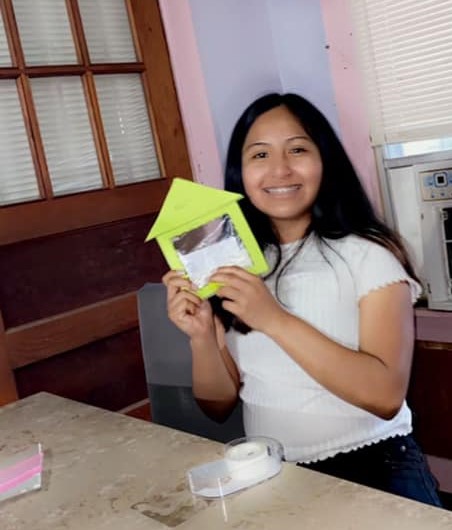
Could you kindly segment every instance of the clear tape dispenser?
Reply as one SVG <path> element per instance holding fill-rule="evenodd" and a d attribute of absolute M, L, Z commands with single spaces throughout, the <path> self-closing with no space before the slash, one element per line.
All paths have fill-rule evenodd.
<path fill-rule="evenodd" d="M 271 478 L 280 472 L 282 465 L 283 447 L 277 440 L 266 437 L 251 436 L 236 439 L 225 445 L 225 451 L 223 459 L 210 462 L 191 468 L 187 473 L 190 488 L 193 494 L 208 498 L 221 497 L 250 487 Z"/>

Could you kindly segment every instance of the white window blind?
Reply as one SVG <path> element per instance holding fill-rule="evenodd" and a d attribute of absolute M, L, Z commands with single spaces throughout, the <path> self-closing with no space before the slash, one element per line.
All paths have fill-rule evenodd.
<path fill-rule="evenodd" d="M 27 65 L 58 64 L 73 64 L 77 63 L 76 53 L 65 0 L 12 0 L 16 19 L 18 24 L 21 41 Z"/>
<path fill-rule="evenodd" d="M 95 0 L 79 0 L 79 5 L 85 33 L 88 45 L 89 56 L 92 63 L 129 62 L 134 62 L 137 60 L 125 0 Z"/>
<path fill-rule="evenodd" d="M 5 10 L 0 8 L 0 68 L 8 66 L 7 79 L 0 79 L 0 206 L 85 192 L 104 188 L 107 182 L 120 186 L 160 178 L 161 176 L 143 83 L 142 65 L 138 65 L 133 32 L 128 12 L 129 0 L 77 0 L 91 63 L 110 63 L 111 74 L 103 75 L 94 74 L 80 63 L 80 75 L 71 75 L 67 66 L 77 64 L 75 37 L 80 28 L 71 24 L 73 3 L 68 0 L 10 0 L 18 30 L 5 26 L 3 18 Z M 13 63 L 8 43 L 8 35 L 12 43 L 20 42 L 25 58 L 25 67 L 23 71 Z M 16 78 L 23 74 L 32 90 L 19 93 Z M 39 172 L 37 159 L 45 161 L 48 171 Z M 28 129 L 24 117 L 33 116 L 36 111 L 37 122 L 31 121 Z M 95 90 L 91 92 L 90 75 L 95 79 Z M 107 153 L 110 157 L 111 165 L 102 159 Z M 108 153 L 101 148 L 105 137 Z M 124 63 L 131 63 L 131 67 L 124 69 Z M 53 193 L 46 194 L 50 187 Z M 43 141 L 35 143 L 35 138 Z"/>
<path fill-rule="evenodd" d="M 18 92 L 15 80 L 1 80 L 0 86 L 0 205 L 4 205 L 33 200 L 39 198 L 39 192 L 29 144 L 22 114 Z"/>
<path fill-rule="evenodd" d="M 8 46 L 3 19 L 0 12 L 0 67 L 11 66 L 11 58 Z"/>
<path fill-rule="evenodd" d="M 103 75 L 95 76 L 96 87 L 100 103 L 102 118 L 107 139 L 110 156 L 114 174 L 115 184 L 120 185 L 152 179 L 160 178 L 160 172 L 147 110 L 141 78 L 140 74 L 121 74 L 119 75 Z"/>
<path fill-rule="evenodd" d="M 352 9 L 369 101 L 372 141 L 376 145 L 452 136 L 452 1 L 445 0 L 351 0 Z"/>
<path fill-rule="evenodd" d="M 53 189 L 55 195 L 63 195 L 102 187 L 102 181 L 82 83 L 79 77 L 66 77 L 50 78 L 35 78 L 31 79 L 32 92 L 44 145 L 45 153 Z"/>

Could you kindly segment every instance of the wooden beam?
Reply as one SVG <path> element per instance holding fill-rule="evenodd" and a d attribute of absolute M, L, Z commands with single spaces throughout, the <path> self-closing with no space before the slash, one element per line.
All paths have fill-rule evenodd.
<path fill-rule="evenodd" d="M 136 292 L 122 295 L 48 318 L 43 319 L 13 328 L 7 329 L 5 335 L 5 346 L 10 365 L 14 368 L 22 367 L 37 361 L 62 353 L 127 330 L 137 327 L 138 320 Z"/>
<path fill-rule="evenodd" d="M 192 180 L 192 173 L 181 115 L 179 110 L 176 90 L 173 78 L 171 64 L 158 2 L 146 0 L 127 0 L 128 10 L 131 16 L 133 31 L 138 40 L 139 56 L 143 61 L 145 68 L 143 75 L 145 80 L 144 86 L 147 99 L 150 103 L 150 117 L 155 133 L 155 145 L 160 157 L 162 173 L 171 178 L 178 177 Z"/>
<path fill-rule="evenodd" d="M 117 188 L 110 190 L 101 190 L 63 197 L 55 198 L 51 200 L 9 206 L 0 208 L 0 245 L 4 245 L 38 237 L 50 235 L 143 215 L 159 211 L 162 203 L 171 182 L 171 179 L 159 179 Z"/>
<path fill-rule="evenodd" d="M 6 349 L 6 339 L 1 312 L 0 314 L 0 406 L 17 400 L 18 398 L 17 390 L 13 371 L 9 362 Z"/>
<path fill-rule="evenodd" d="M 117 412 L 133 417 L 147 421 L 152 421 L 151 407 L 150 403 L 149 398 L 147 398 L 140 401 L 127 406 L 117 411 Z"/>

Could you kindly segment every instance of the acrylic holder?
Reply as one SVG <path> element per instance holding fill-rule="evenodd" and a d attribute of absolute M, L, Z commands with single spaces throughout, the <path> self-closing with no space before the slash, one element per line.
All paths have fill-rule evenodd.
<path fill-rule="evenodd" d="M 279 473 L 281 469 L 283 452 L 282 445 L 274 439 L 266 437 L 244 437 L 232 441 L 225 445 L 224 459 L 209 462 L 192 468 L 186 473 L 192 493 L 205 497 L 221 497 L 250 487 L 269 479 Z"/>

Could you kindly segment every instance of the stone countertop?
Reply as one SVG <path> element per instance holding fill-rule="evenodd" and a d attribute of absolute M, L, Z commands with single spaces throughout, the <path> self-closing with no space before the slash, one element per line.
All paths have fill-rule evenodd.
<path fill-rule="evenodd" d="M 192 496 L 185 475 L 190 467 L 223 457 L 222 444 L 45 393 L 40 393 L 0 409 L 0 460 L 41 442 L 44 452 L 43 483 L 41 489 L 0 503 L 0 530 L 61 530 L 66 529 L 107 530 L 156 530 L 176 527 L 180 530 L 200 530 L 228 528 L 242 529 L 365 530 L 407 530 L 452 529 L 452 513 L 297 467 L 292 464 L 284 464 L 281 473 L 273 479 L 242 492 L 217 500 L 208 500 Z"/>

